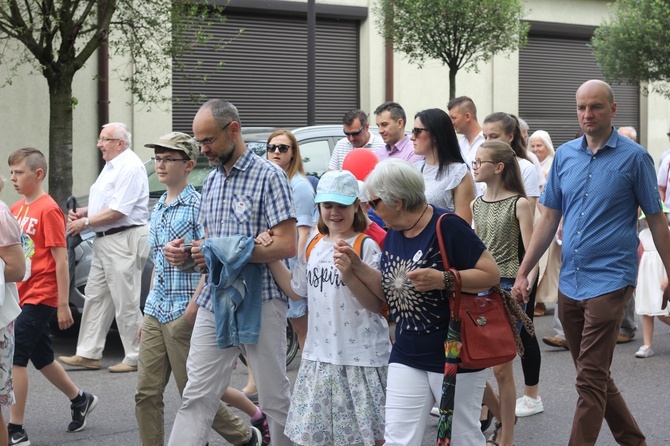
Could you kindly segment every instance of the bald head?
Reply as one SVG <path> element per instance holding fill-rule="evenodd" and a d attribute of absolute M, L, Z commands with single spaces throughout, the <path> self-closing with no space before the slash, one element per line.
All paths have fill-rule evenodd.
<path fill-rule="evenodd" d="M 578 97 L 581 91 L 582 93 L 589 92 L 596 92 L 601 95 L 604 95 L 610 104 L 614 104 L 614 94 L 612 89 L 609 84 L 603 81 L 599 80 L 589 80 L 582 84 L 577 91 L 577 95 Z"/>
<path fill-rule="evenodd" d="M 600 145 L 601 140 L 606 140 L 612 132 L 612 120 L 616 114 L 617 105 L 614 101 L 614 96 L 611 87 L 605 82 L 598 80 L 590 80 L 581 85 L 577 91 L 576 96 L 576 101 L 578 117 L 581 129 L 590 141 L 594 138 L 599 141 L 596 146 Z"/>

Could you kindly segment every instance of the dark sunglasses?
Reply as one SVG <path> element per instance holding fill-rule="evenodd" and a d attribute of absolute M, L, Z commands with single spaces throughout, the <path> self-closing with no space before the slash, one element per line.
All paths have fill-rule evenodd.
<path fill-rule="evenodd" d="M 370 206 L 374 209 L 376 209 L 377 205 L 383 200 L 380 198 L 376 198 L 378 199 L 370 200 L 369 202 Z"/>
<path fill-rule="evenodd" d="M 412 135 L 413 133 L 414 137 L 418 137 L 423 131 L 427 131 L 429 129 L 425 128 L 422 128 L 416 127 L 412 129 Z"/>
<path fill-rule="evenodd" d="M 276 151 L 278 149 L 280 153 L 287 153 L 288 151 L 291 147 L 290 145 L 282 144 L 277 144 L 279 145 L 273 144 L 267 144 L 266 148 L 268 153 L 272 153 Z"/>
<path fill-rule="evenodd" d="M 361 134 L 362 131 L 364 130 L 365 126 L 362 126 L 358 131 L 352 132 L 348 132 L 344 131 L 344 134 L 348 137 L 355 137 Z"/>

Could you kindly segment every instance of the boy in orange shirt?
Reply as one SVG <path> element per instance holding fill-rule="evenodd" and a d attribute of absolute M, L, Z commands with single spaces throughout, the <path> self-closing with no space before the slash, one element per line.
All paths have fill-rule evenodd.
<path fill-rule="evenodd" d="M 87 417 L 97 404 L 98 398 L 79 389 L 72 381 L 59 363 L 55 361 L 49 334 L 49 320 L 57 313 L 59 328 L 66 329 L 74 323 L 69 307 L 69 277 L 65 233 L 65 216 L 56 203 L 43 189 L 42 184 L 47 172 L 47 164 L 44 156 L 38 149 L 22 148 L 11 154 L 8 161 L 14 190 L 25 197 L 11 207 L 11 212 L 16 218 L 24 234 L 23 241 L 26 264 L 31 276 L 17 284 L 22 311 L 15 323 L 15 349 L 12 372 L 16 402 L 10 407 L 9 446 L 29 446 L 30 442 L 23 427 L 28 388 L 27 366 L 29 361 L 57 388 L 71 401 L 72 420 L 67 428 L 68 432 L 78 432 L 85 427 Z"/>

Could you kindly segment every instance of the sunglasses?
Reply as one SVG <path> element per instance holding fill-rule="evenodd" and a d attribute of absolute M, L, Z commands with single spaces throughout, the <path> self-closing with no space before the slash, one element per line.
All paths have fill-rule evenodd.
<path fill-rule="evenodd" d="M 376 209 L 378 204 L 383 200 L 380 198 L 376 198 L 378 199 L 370 200 L 369 202 L 370 206 L 374 209 Z"/>
<path fill-rule="evenodd" d="M 348 137 L 355 137 L 361 134 L 362 131 L 364 130 L 365 126 L 362 126 L 358 131 L 352 132 L 348 132 L 344 131 L 344 134 Z"/>
<path fill-rule="evenodd" d="M 427 131 L 429 129 L 425 128 L 422 128 L 416 127 L 412 129 L 412 133 L 414 137 L 418 137 L 423 131 Z"/>
<path fill-rule="evenodd" d="M 290 145 L 282 144 L 267 144 L 266 148 L 268 153 L 274 153 L 277 149 L 281 153 L 287 153 L 288 151 L 291 147 Z"/>

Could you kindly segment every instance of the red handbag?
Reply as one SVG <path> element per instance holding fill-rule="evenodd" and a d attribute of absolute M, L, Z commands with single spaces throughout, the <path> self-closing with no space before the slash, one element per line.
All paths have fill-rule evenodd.
<path fill-rule="evenodd" d="M 450 317 L 455 320 L 460 320 L 461 348 L 461 367 L 471 369 L 477 369 L 486 368 L 506 363 L 514 359 L 517 354 L 517 346 L 512 325 L 504 306 L 500 287 L 494 287 L 485 294 L 479 295 L 461 292 L 461 275 L 456 269 L 451 267 L 447 257 L 441 227 L 443 217 L 454 214 L 443 214 L 438 218 L 436 232 L 445 271 L 450 271 L 454 276 L 454 291 L 450 291 Z"/>

